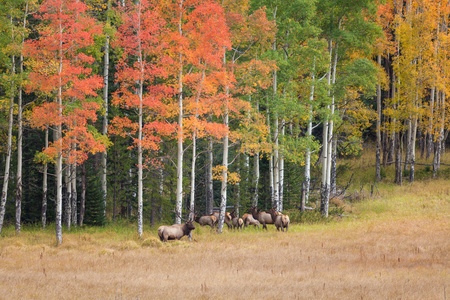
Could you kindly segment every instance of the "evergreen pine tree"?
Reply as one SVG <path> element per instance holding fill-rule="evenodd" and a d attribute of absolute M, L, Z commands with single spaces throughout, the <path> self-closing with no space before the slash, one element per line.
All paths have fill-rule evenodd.
<path fill-rule="evenodd" d="M 84 224 L 88 225 L 97 226 L 101 226 L 105 224 L 106 220 L 104 213 L 105 208 L 104 203 L 103 194 L 101 186 L 100 177 L 96 172 L 89 168 L 87 174 L 86 203 L 86 208 L 85 215 Z"/>

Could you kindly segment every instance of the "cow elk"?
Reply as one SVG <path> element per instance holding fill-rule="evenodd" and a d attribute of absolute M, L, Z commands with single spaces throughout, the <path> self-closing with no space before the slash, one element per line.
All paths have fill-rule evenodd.
<path fill-rule="evenodd" d="M 283 233 L 285 228 L 287 233 L 288 229 L 290 221 L 289 216 L 285 215 L 280 212 L 276 211 L 276 210 L 274 207 L 269 210 L 269 214 L 270 213 L 278 232 L 279 231 L 281 227 L 281 230 Z"/>
<path fill-rule="evenodd" d="M 225 213 L 224 221 L 225 223 L 228 227 L 230 230 L 232 227 L 232 222 L 231 224 L 232 219 L 230 213 L 228 212 Z M 218 223 L 220 213 L 217 211 L 215 212 L 213 212 L 213 216 L 215 216 L 217 220 Z"/>
<path fill-rule="evenodd" d="M 230 215 L 232 219 L 232 223 L 233 229 L 237 229 L 235 228 L 242 230 L 243 226 L 243 219 L 236 216 L 234 210 Z"/>
<path fill-rule="evenodd" d="M 254 218 L 253 217 L 251 214 L 244 214 L 242 218 L 244 223 L 244 228 L 248 227 L 249 225 L 253 225 L 259 229 L 260 229 L 260 222 Z"/>
<path fill-rule="evenodd" d="M 195 221 L 196 222 L 202 226 L 206 226 L 207 225 L 211 227 L 212 228 L 217 224 L 217 220 L 219 220 L 213 215 L 207 215 L 203 216 L 199 216 L 201 217 L 196 216 L 194 217 Z"/>
<path fill-rule="evenodd" d="M 274 222 L 271 215 L 269 213 L 262 211 L 258 209 L 254 206 L 252 206 L 249 211 L 252 215 L 254 219 L 258 220 L 262 225 L 264 229 L 268 230 L 267 228 L 267 224 L 274 224 Z"/>

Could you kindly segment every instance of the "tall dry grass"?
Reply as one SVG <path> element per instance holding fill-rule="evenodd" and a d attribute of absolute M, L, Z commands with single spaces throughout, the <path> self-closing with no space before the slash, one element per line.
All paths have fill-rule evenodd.
<path fill-rule="evenodd" d="M 267 232 L 249 228 L 242 232 L 226 230 L 219 235 L 207 228 L 197 228 L 193 233 L 194 242 L 189 242 L 185 237 L 180 241 L 161 243 L 157 237 L 155 228 L 145 228 L 143 238 L 139 239 L 134 226 L 123 224 L 97 228 L 74 229 L 63 234 L 63 245 L 56 247 L 53 227 L 44 231 L 35 227 L 25 227 L 20 235 L 16 236 L 12 227 L 4 229 L 0 241 L 0 299 L 256 299 L 448 299 L 450 286 L 450 181 L 439 179 L 396 186 L 386 181 L 380 184 L 380 194 L 352 203 L 345 203 L 349 216 L 332 222 L 312 224 L 293 224 L 287 233 L 277 232 L 272 225 Z"/>
<path fill-rule="evenodd" d="M 66 234 L 64 244 L 58 248 L 47 244 L 22 243 L 22 237 L 3 238 L 0 255 L 0 299 L 194 299 L 201 298 L 236 299 L 240 298 L 293 299 L 445 299 L 449 284 L 449 221 L 443 218 L 433 220 L 414 218 L 398 220 L 368 221 L 352 221 L 313 230 L 303 230 L 298 224 L 289 233 L 278 233 L 271 226 L 268 232 L 226 232 L 220 236 L 203 228 L 194 233 L 194 243 L 183 240 L 163 244 L 150 234 L 142 241 L 132 238 L 126 241 L 105 242 L 97 243 L 95 235 L 88 237 Z"/>

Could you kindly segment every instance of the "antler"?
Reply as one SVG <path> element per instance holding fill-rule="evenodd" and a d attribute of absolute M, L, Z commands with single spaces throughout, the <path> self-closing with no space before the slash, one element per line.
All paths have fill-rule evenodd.
<path fill-rule="evenodd" d="M 183 221 L 188 222 L 192 222 L 192 221 L 190 218 L 188 221 L 184 218 L 176 211 L 174 209 L 173 213 L 174 212 L 177 217 L 178 217 Z"/>

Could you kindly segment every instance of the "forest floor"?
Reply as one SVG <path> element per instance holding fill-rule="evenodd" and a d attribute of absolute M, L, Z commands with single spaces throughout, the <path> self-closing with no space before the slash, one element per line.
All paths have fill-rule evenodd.
<path fill-rule="evenodd" d="M 54 227 L 43 230 L 36 227 L 26 228 L 16 237 L 13 227 L 5 228 L 0 239 L 0 299 L 258 299 L 450 299 L 450 181 L 442 178 L 435 180 L 425 179 L 413 184 L 405 183 L 401 186 L 386 183 L 379 185 L 379 193 L 345 204 L 346 217 L 328 222 L 292 224 L 287 232 L 277 232 L 271 224 L 268 231 L 248 228 L 241 232 L 224 229 L 221 235 L 207 228 L 197 228 L 193 233 L 193 242 L 186 239 L 161 243 L 157 237 L 156 228 L 144 228 L 144 237 L 139 239 L 134 226 L 111 225 L 101 228 L 73 228 L 63 233 L 63 244 L 57 247 L 55 241 Z"/>

